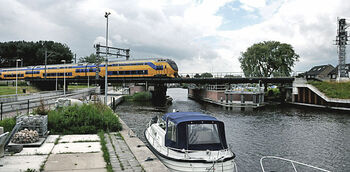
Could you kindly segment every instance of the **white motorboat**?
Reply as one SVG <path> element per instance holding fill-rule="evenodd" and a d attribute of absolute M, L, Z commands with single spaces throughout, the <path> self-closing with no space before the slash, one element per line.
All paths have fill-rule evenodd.
<path fill-rule="evenodd" d="M 148 143 L 148 146 L 163 163 L 172 171 L 238 171 L 234 160 L 235 155 L 227 146 L 225 134 L 224 123 L 211 116 L 197 112 L 175 112 L 166 114 L 160 119 L 150 121 L 149 126 L 145 131 L 145 136 Z"/>

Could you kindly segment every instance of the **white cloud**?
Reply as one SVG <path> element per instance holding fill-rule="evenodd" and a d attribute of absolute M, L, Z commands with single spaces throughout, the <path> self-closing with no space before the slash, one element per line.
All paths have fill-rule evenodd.
<path fill-rule="evenodd" d="M 276 0 L 271 1 L 259 0 L 240 0 L 241 8 L 247 11 L 248 15 L 241 17 L 245 19 L 260 17 L 262 22 L 236 30 L 222 31 L 217 29 L 224 23 L 222 17 L 218 15 L 218 11 L 226 5 L 232 5 L 233 0 L 222 0 L 218 1 L 208 0 L 199 1 L 173 0 L 161 0 L 143 1 L 133 0 L 123 1 L 107 0 L 97 1 L 91 0 L 69 1 L 37 1 L 31 2 L 27 1 L 3 0 L 0 4 L 0 41 L 25 40 L 35 41 L 40 40 L 52 40 L 65 43 L 80 57 L 88 55 L 94 52 L 92 45 L 98 43 L 105 44 L 105 38 L 106 20 L 103 13 L 108 10 L 112 13 L 109 17 L 109 45 L 124 48 L 130 48 L 132 57 L 137 58 L 157 57 L 172 58 L 177 62 L 181 72 L 196 72 L 200 73 L 209 71 L 220 72 L 232 71 L 237 72 L 241 71 L 238 59 L 240 53 L 253 44 L 265 40 L 275 40 L 291 44 L 301 57 L 295 68 L 297 70 L 306 70 L 314 65 L 330 63 L 335 65 L 337 61 L 336 46 L 332 45 L 336 34 L 336 16 L 346 16 L 350 8 L 345 0 L 324 1 L 310 0 L 306 1 L 300 0 Z"/>

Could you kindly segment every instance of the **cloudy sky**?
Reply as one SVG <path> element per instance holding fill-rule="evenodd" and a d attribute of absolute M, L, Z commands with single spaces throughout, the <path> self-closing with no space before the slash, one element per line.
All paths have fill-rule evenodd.
<path fill-rule="evenodd" d="M 95 52 L 93 45 L 97 43 L 105 44 L 106 19 L 104 17 L 105 10 L 111 12 L 109 19 L 109 44 L 116 47 L 131 48 L 131 55 L 133 59 L 157 57 L 170 58 L 176 61 L 179 67 L 180 73 L 205 72 L 241 72 L 240 65 L 238 61 L 240 54 L 253 44 L 259 42 L 267 40 L 274 40 L 291 44 L 300 56 L 300 60 L 293 69 L 297 71 L 304 71 L 309 69 L 314 65 L 328 64 L 337 65 L 337 49 L 334 44 L 337 24 L 337 17 L 349 18 L 348 22 L 350 23 L 350 3 L 346 0 L 193 0 L 60 0 L 0 0 L 0 42 L 22 40 L 30 41 L 51 40 L 67 44 L 78 57 L 83 57 Z"/>

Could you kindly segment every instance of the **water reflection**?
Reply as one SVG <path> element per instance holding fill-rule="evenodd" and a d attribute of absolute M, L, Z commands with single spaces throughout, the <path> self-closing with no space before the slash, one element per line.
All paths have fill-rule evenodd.
<path fill-rule="evenodd" d="M 259 161 L 262 156 L 269 155 L 279 156 L 303 162 L 333 171 L 350 171 L 350 114 L 343 112 L 337 112 L 327 111 L 320 109 L 306 108 L 287 106 L 269 106 L 257 110 L 251 109 L 246 109 L 242 112 L 240 108 L 230 110 L 217 106 L 205 103 L 199 103 L 187 98 L 187 90 L 183 89 L 168 89 L 167 94 L 173 98 L 173 104 L 165 110 L 171 113 L 174 108 L 180 111 L 197 111 L 212 115 L 225 122 L 226 135 L 228 143 L 232 145 L 233 149 L 237 156 L 236 161 L 238 165 L 239 171 L 261 171 Z M 135 104 L 127 102 L 117 107 L 116 111 L 121 117 L 137 134 L 143 140 L 143 132 L 149 120 L 156 115 L 161 116 L 166 112 L 155 111 L 150 105 Z M 281 162 L 279 165 L 270 164 L 276 168 L 268 170 L 285 171 L 286 168 L 281 169 Z M 267 164 L 273 163 L 266 161 Z M 305 169 L 306 172 L 311 169 Z"/>

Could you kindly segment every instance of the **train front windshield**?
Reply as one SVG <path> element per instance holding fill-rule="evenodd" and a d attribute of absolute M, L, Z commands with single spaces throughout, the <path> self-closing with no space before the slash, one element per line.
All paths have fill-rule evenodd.
<path fill-rule="evenodd" d="M 167 61 L 171 67 L 172 67 L 174 71 L 178 71 L 178 69 L 177 65 L 173 60 L 167 59 Z"/>

